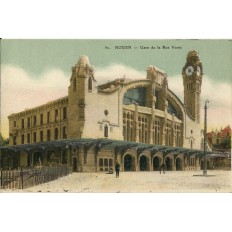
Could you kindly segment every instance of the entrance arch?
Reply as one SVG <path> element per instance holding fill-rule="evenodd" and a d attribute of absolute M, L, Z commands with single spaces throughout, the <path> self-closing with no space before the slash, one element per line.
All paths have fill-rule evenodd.
<path fill-rule="evenodd" d="M 140 171 L 147 171 L 148 168 L 146 167 L 148 166 L 147 163 L 147 159 L 143 154 L 140 158 Z"/>
<path fill-rule="evenodd" d="M 43 157 L 41 152 L 36 152 L 34 153 L 33 162 L 35 166 L 41 166 L 43 161 Z"/>
<path fill-rule="evenodd" d="M 166 170 L 169 171 L 173 170 L 172 169 L 172 163 L 170 158 L 168 157 L 166 157 L 165 162 L 166 166 Z"/>
<path fill-rule="evenodd" d="M 181 171 L 182 169 L 182 162 L 181 158 L 178 157 L 176 160 L 176 171 Z"/>
<path fill-rule="evenodd" d="M 130 154 L 126 154 L 124 157 L 124 171 L 135 171 L 135 161 L 134 156 L 133 158 Z"/>
<path fill-rule="evenodd" d="M 78 171 L 77 168 L 77 158 L 75 157 L 73 157 L 73 163 L 72 161 L 73 167 L 73 172 L 77 172 Z"/>
<path fill-rule="evenodd" d="M 153 171 L 158 171 L 160 166 L 160 161 L 159 157 L 155 156 L 153 159 Z"/>

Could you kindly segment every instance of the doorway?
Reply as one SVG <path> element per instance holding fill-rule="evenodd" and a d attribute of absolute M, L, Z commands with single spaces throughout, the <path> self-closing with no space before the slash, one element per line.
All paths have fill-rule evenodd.
<path fill-rule="evenodd" d="M 160 167 L 160 164 L 159 157 L 155 156 L 153 159 L 153 171 L 158 171 Z"/>
<path fill-rule="evenodd" d="M 73 157 L 73 172 L 77 172 L 78 171 L 77 168 L 77 158 L 75 157 Z"/>
<path fill-rule="evenodd" d="M 171 160 L 168 156 L 165 160 L 166 168 L 167 171 L 171 171 L 172 169 L 172 165 Z"/>
<path fill-rule="evenodd" d="M 140 171 L 147 171 L 147 159 L 143 154 L 140 158 Z"/>
<path fill-rule="evenodd" d="M 178 157 L 176 160 L 176 171 L 181 171 L 182 169 L 182 160 Z"/>
<path fill-rule="evenodd" d="M 134 165 L 135 167 L 134 163 L 134 159 L 131 155 L 127 154 L 126 154 L 124 158 L 124 171 L 134 171 Z"/>

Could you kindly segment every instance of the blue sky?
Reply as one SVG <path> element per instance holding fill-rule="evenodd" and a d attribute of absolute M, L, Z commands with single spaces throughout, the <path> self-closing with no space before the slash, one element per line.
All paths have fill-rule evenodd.
<path fill-rule="evenodd" d="M 40 74 L 52 68 L 58 68 L 69 74 L 70 68 L 78 58 L 79 55 L 85 54 L 90 57 L 92 63 L 96 66 L 106 66 L 113 63 L 120 63 L 133 68 L 139 71 L 143 71 L 148 64 L 153 64 L 163 69 L 171 76 L 179 74 L 181 70 L 188 51 L 193 49 L 198 51 L 203 62 L 205 74 L 215 81 L 223 81 L 231 83 L 232 65 L 231 66 L 232 56 L 232 41 L 226 40 L 2 40 L 2 64 L 10 64 L 21 67 L 31 74 Z M 113 49 L 118 45 L 127 45 L 139 48 L 129 50 Z M 141 49 L 143 47 L 159 47 L 162 49 Z M 181 47 L 181 49 L 173 49 L 173 47 Z M 170 48 L 162 50 L 163 46 Z M 105 45 L 112 49 L 105 49 Z"/>

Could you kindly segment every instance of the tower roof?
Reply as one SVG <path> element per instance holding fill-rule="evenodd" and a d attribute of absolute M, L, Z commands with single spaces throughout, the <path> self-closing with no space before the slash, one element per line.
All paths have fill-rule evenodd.
<path fill-rule="evenodd" d="M 187 60 L 186 58 L 187 62 L 187 63 L 191 63 L 195 65 L 199 65 L 201 63 L 200 60 L 198 52 L 194 50 L 191 51 L 190 50 L 187 56 Z"/>
<path fill-rule="evenodd" d="M 78 63 L 77 61 L 77 66 L 80 67 L 86 67 L 87 65 L 90 66 L 89 60 L 88 56 L 82 55 L 79 57 Z"/>
<path fill-rule="evenodd" d="M 189 52 L 187 56 L 187 59 L 194 57 L 199 57 L 199 55 L 197 51 L 193 50 Z"/>

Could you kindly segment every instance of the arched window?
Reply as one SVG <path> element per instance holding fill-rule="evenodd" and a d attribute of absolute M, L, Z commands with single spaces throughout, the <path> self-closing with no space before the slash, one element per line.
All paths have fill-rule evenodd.
<path fill-rule="evenodd" d="M 139 88 L 131 89 L 127 91 L 124 95 L 123 100 L 123 104 L 126 105 L 130 105 L 136 103 L 140 106 L 146 106 L 146 89 L 145 87 L 141 87 Z"/>
<path fill-rule="evenodd" d="M 89 77 L 88 82 L 88 90 L 91 91 L 92 91 L 92 81 L 91 77 Z"/>
<path fill-rule="evenodd" d="M 104 127 L 104 137 L 108 137 L 108 126 L 106 124 Z"/>

